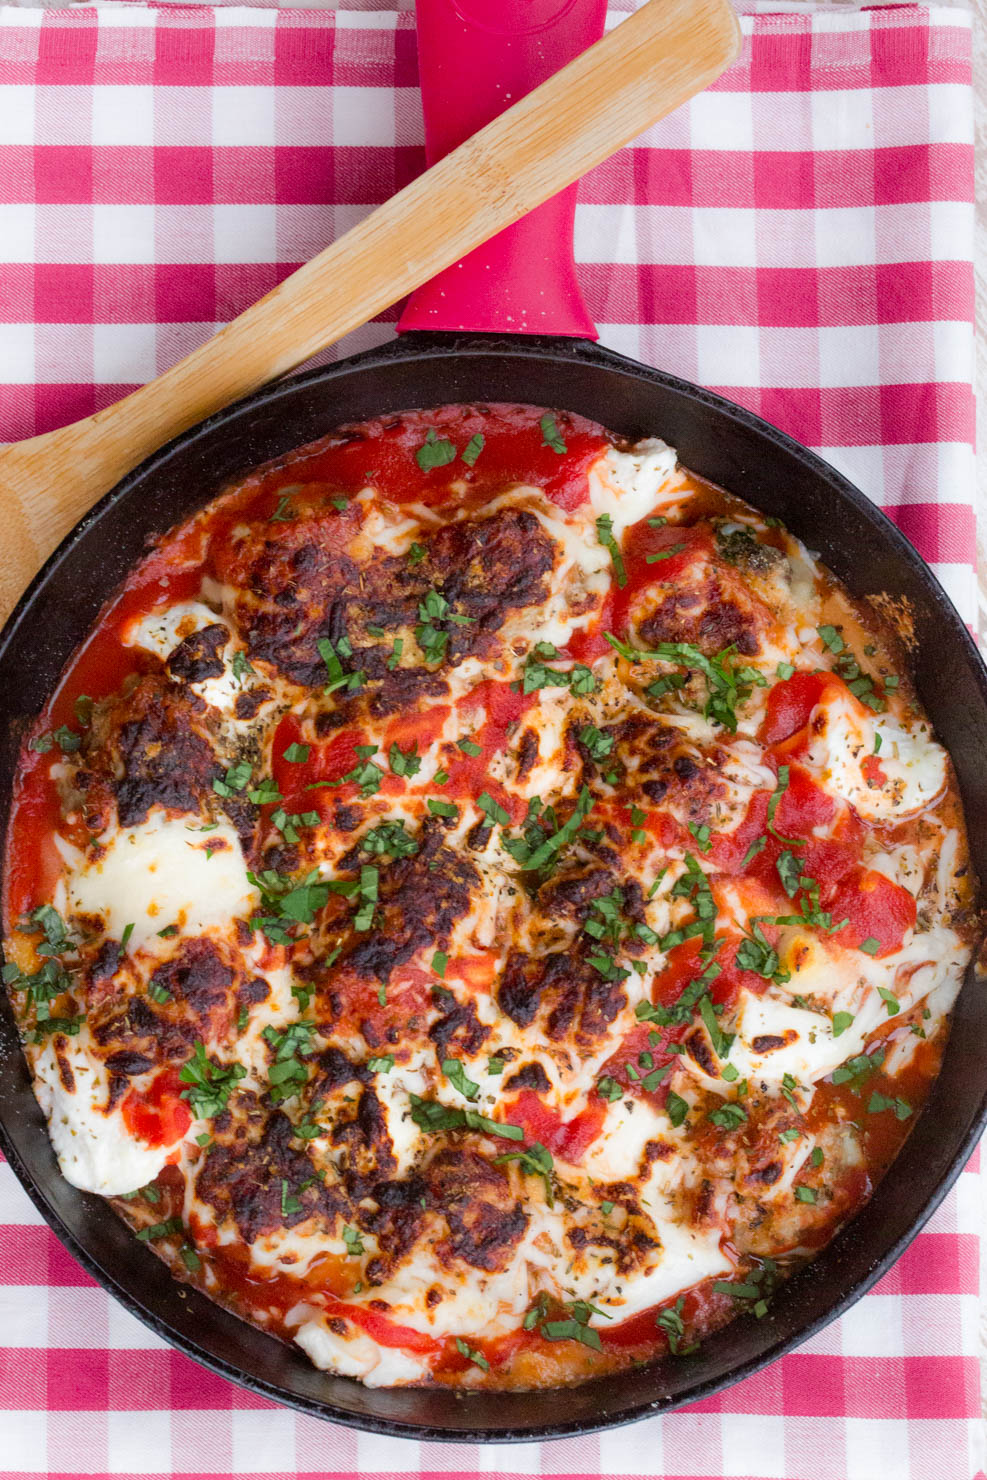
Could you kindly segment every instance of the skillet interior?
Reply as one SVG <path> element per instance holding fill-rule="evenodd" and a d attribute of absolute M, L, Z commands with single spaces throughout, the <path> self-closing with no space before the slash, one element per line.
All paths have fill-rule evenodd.
<path fill-rule="evenodd" d="M 501 400 L 565 406 L 626 435 L 659 434 L 677 448 L 684 464 L 786 522 L 840 576 L 855 596 L 884 591 L 910 600 L 919 646 L 913 668 L 923 703 L 955 763 L 967 816 L 971 856 L 980 878 L 987 879 L 987 672 L 958 615 L 910 544 L 850 483 L 780 432 L 718 397 L 582 341 L 500 339 L 493 336 L 409 336 L 396 344 L 280 384 L 218 415 L 157 453 L 106 497 L 56 551 L 23 598 L 0 638 L 0 828 L 5 834 L 21 724 L 37 713 L 76 644 L 153 534 L 162 532 L 213 496 L 231 478 L 340 424 L 385 412 L 449 402 Z M 464 1395 L 440 1390 L 374 1390 L 315 1371 L 304 1358 L 176 1282 L 101 1199 L 73 1189 L 60 1175 L 32 1090 L 6 998 L 0 993 L 0 1145 L 46 1220 L 96 1278 L 155 1331 L 213 1369 L 280 1401 L 348 1425 L 417 1438 L 518 1440 L 593 1431 L 704 1397 L 780 1356 L 846 1308 L 883 1273 L 946 1194 L 987 1121 L 987 997 L 971 975 L 958 1001 L 943 1068 L 916 1128 L 870 1204 L 816 1261 L 783 1286 L 761 1322 L 742 1317 L 708 1339 L 698 1352 L 557 1393 Z"/>

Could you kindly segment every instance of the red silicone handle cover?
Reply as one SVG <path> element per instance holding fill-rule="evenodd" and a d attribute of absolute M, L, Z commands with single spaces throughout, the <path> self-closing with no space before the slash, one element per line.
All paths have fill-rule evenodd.
<path fill-rule="evenodd" d="M 417 28 L 427 159 L 432 164 L 599 39 L 603 30 L 606 0 L 417 0 Z M 577 280 L 573 256 L 573 229 L 576 189 L 573 184 L 413 293 L 398 325 L 399 331 L 420 330 L 546 333 L 597 338 Z"/>

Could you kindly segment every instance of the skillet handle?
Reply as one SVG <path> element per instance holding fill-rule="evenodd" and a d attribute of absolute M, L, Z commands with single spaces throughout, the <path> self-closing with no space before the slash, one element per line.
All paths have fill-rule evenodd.
<path fill-rule="evenodd" d="M 427 161 L 431 165 L 599 39 L 603 29 L 607 0 L 416 0 L 417 28 Z M 397 330 L 545 333 L 595 339 L 597 335 L 579 287 L 573 256 L 573 229 L 577 184 L 573 184 L 414 291 L 401 317 Z"/>

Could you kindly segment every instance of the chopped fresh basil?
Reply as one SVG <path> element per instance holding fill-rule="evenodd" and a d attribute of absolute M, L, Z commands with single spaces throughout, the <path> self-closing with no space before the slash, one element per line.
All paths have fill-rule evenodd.
<path fill-rule="evenodd" d="M 708 689 L 704 715 L 732 733 L 737 731 L 737 706 L 749 698 L 754 687 L 765 687 L 767 681 L 757 669 L 727 662 L 733 658 L 733 647 L 728 647 L 710 659 L 695 645 L 687 643 L 661 642 L 652 650 L 637 650 L 607 631 L 604 637 L 621 656 L 633 663 L 660 661 L 699 671 L 703 676 Z M 680 676 L 681 682 L 662 679 L 648 690 L 649 696 L 656 698 L 669 689 L 681 687 L 688 676 Z"/>
<path fill-rule="evenodd" d="M 479 1092 L 479 1085 L 468 1077 L 461 1061 L 453 1058 L 447 1058 L 442 1061 L 442 1072 L 456 1090 L 468 1099 L 475 1100 Z"/>
<path fill-rule="evenodd" d="M 366 674 L 362 671 L 347 672 L 343 669 L 341 659 L 352 655 L 352 648 L 347 639 L 341 639 L 335 644 L 328 638 L 321 638 L 317 643 L 317 649 L 326 666 L 327 680 L 322 690 L 327 695 L 341 689 L 353 691 L 361 687 L 366 682 Z"/>
<path fill-rule="evenodd" d="M 181 1217 L 176 1216 L 167 1220 L 142 1228 L 136 1235 L 138 1240 L 146 1242 L 172 1236 L 184 1232 L 184 1225 Z"/>
<path fill-rule="evenodd" d="M 192 1057 L 183 1065 L 179 1073 L 179 1080 L 188 1087 L 181 1092 L 181 1097 L 187 1099 L 194 1114 L 198 1119 L 213 1118 L 226 1110 L 229 1097 L 236 1083 L 246 1076 L 247 1070 L 243 1065 L 235 1062 L 224 1067 L 207 1057 L 204 1044 L 198 1040 L 194 1046 Z"/>
<path fill-rule="evenodd" d="M 688 1355 L 697 1349 L 698 1343 L 694 1343 L 687 1347 L 682 1347 L 685 1331 L 681 1313 L 684 1305 L 684 1296 L 679 1296 L 674 1305 L 666 1308 L 656 1317 L 656 1324 L 665 1334 L 670 1352 L 673 1356 Z"/>
<path fill-rule="evenodd" d="M 627 574 L 619 544 L 613 533 L 613 524 L 612 517 L 606 513 L 599 516 L 596 520 L 596 530 L 599 543 L 609 551 L 617 583 L 622 589 L 627 583 Z"/>
<path fill-rule="evenodd" d="M 560 435 L 555 418 L 551 413 L 546 413 L 541 418 L 539 424 L 543 439 L 542 445 L 547 446 L 560 455 L 567 453 L 567 445 Z"/>
<path fill-rule="evenodd" d="M 415 456 L 420 469 L 424 472 L 446 465 L 454 461 L 457 455 L 456 450 L 452 442 L 445 438 L 440 439 L 433 428 L 429 428 L 424 442 L 417 450 Z"/>
<path fill-rule="evenodd" d="M 227 770 L 223 779 L 213 779 L 212 788 L 214 792 L 222 797 L 226 797 L 244 790 L 250 781 L 252 768 L 249 762 L 243 761 L 232 764 Z"/>
<path fill-rule="evenodd" d="M 909 1118 L 912 1113 L 912 1106 L 905 1099 L 888 1097 L 874 1090 L 867 1105 L 868 1114 L 881 1113 L 888 1110 L 893 1110 L 897 1119 L 903 1121 Z"/>
<path fill-rule="evenodd" d="M 476 800 L 477 808 L 493 822 L 505 827 L 510 821 L 510 814 L 490 796 L 485 789 Z"/>
<path fill-rule="evenodd" d="M 257 805 L 265 805 L 283 800 L 283 797 L 273 777 L 263 778 L 259 786 L 250 790 L 248 794 L 249 801 Z"/>
<path fill-rule="evenodd" d="M 472 1347 L 462 1337 L 456 1337 L 455 1342 L 457 1350 L 462 1356 L 485 1372 L 490 1370 L 489 1361 L 480 1351 Z"/>
<path fill-rule="evenodd" d="M 708 824 L 698 824 L 691 821 L 688 825 L 689 831 L 695 840 L 701 852 L 705 854 L 709 852 L 712 846 L 711 830 Z"/>
<path fill-rule="evenodd" d="M 300 1199 L 289 1192 L 289 1181 L 285 1178 L 281 1178 L 281 1212 L 283 1217 L 289 1217 L 302 1211 Z"/>
<path fill-rule="evenodd" d="M 889 1017 L 896 1016 L 901 1010 L 899 1002 L 891 990 L 883 986 L 878 986 L 878 992 L 883 1002 L 885 1003 Z"/>
<path fill-rule="evenodd" d="M 344 1225 L 342 1235 L 347 1254 L 352 1257 L 360 1256 L 366 1251 L 359 1232 L 348 1225 Z"/>
<path fill-rule="evenodd" d="M 422 1129 L 432 1133 L 449 1130 L 467 1129 L 514 1141 L 525 1140 L 523 1128 L 507 1122 L 496 1121 L 468 1108 L 449 1107 L 413 1094 L 410 1099 L 412 1121 Z"/>
<path fill-rule="evenodd" d="M 712 1123 L 723 1129 L 730 1131 L 736 1130 L 748 1120 L 747 1112 L 740 1106 L 733 1102 L 726 1102 L 721 1106 L 710 1112 L 708 1118 Z"/>
<path fill-rule="evenodd" d="M 579 741 L 587 750 L 594 761 L 602 760 L 612 752 L 615 744 L 615 740 L 613 735 L 603 731 L 593 725 L 587 725 L 580 730 L 578 736 Z"/>
<path fill-rule="evenodd" d="M 789 898 L 794 898 L 800 887 L 802 871 L 800 862 L 791 851 L 786 850 L 781 853 L 776 861 L 776 868 L 782 884 Z"/>
<path fill-rule="evenodd" d="M 417 749 L 417 743 L 413 744 L 408 751 L 403 751 L 397 743 L 393 741 L 388 753 L 388 758 L 391 771 L 396 775 L 411 778 L 421 770 L 421 761 Z"/>
<path fill-rule="evenodd" d="M 818 628 L 818 634 L 826 647 L 834 654 L 838 654 L 844 651 L 845 645 L 843 638 L 837 628 L 827 624 Z"/>
<path fill-rule="evenodd" d="M 315 1024 L 297 1021 L 290 1024 L 281 1032 L 269 1026 L 263 1030 L 262 1036 L 267 1044 L 274 1050 L 274 1059 L 268 1070 L 269 1094 L 272 1103 L 277 1104 L 294 1095 L 307 1083 L 308 1069 L 298 1055 L 309 1050 L 315 1029 Z"/>
<path fill-rule="evenodd" d="M 831 1079 L 834 1084 L 850 1083 L 853 1088 L 860 1088 L 883 1064 L 885 1056 L 885 1049 L 877 1049 L 870 1055 L 862 1054 L 852 1057 L 832 1071 Z"/>
<path fill-rule="evenodd" d="M 388 855 L 398 859 L 412 856 L 418 852 L 418 842 L 407 833 L 403 819 L 381 822 L 365 834 L 360 845 L 363 850 L 373 855 Z"/>
<path fill-rule="evenodd" d="M 765 847 L 767 843 L 767 836 L 761 835 L 753 841 L 745 854 L 740 867 L 742 873 L 753 860 Z"/>
<path fill-rule="evenodd" d="M 549 1207 L 554 1206 L 552 1179 L 554 1175 L 554 1162 L 551 1154 L 542 1143 L 534 1141 L 525 1150 L 503 1154 L 495 1158 L 495 1165 L 516 1161 L 525 1173 L 541 1178 L 545 1187 L 546 1201 Z"/>

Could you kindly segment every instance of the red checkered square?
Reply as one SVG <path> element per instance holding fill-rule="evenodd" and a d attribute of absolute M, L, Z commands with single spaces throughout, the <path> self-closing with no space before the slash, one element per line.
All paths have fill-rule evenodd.
<path fill-rule="evenodd" d="M 216 268 L 211 264 L 173 264 L 160 267 L 154 275 L 155 298 L 154 316 L 159 323 L 198 321 L 213 322 L 220 318 L 234 317 L 235 313 L 217 313 Z"/>
<path fill-rule="evenodd" d="M 144 198 L 164 204 L 186 205 L 195 204 L 209 204 L 215 199 L 231 199 L 229 192 L 222 189 L 222 179 L 215 156 L 218 152 L 202 146 L 197 147 L 162 145 L 153 150 L 152 178 L 149 182 L 150 188 Z"/>
<path fill-rule="evenodd" d="M 49 1410 L 76 1411 L 110 1408 L 109 1377 L 110 1351 L 87 1349 L 84 1354 L 71 1349 L 51 1348 L 47 1353 L 46 1405 Z"/>
<path fill-rule="evenodd" d="M 34 198 L 40 204 L 72 203 L 93 200 L 94 152 L 89 146 L 47 145 L 36 148 L 34 152 Z"/>
<path fill-rule="evenodd" d="M 92 324 L 94 316 L 94 286 L 95 268 L 88 263 L 65 264 L 39 264 L 34 268 L 34 319 L 39 323 L 66 324 Z"/>

